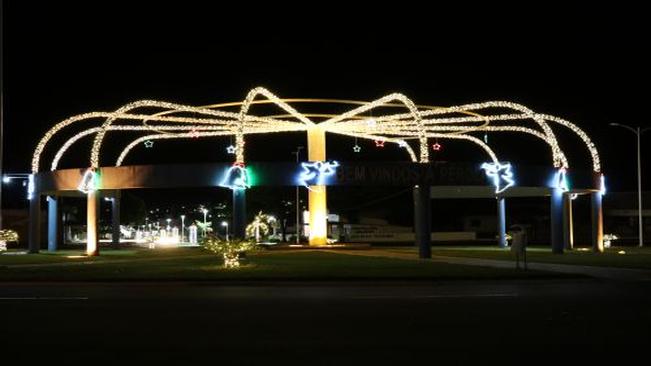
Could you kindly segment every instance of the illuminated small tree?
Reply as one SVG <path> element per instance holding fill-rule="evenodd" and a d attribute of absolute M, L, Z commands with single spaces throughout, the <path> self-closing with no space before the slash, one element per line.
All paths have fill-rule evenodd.
<path fill-rule="evenodd" d="M 255 217 L 253 221 L 246 227 L 246 236 L 249 238 L 255 238 L 256 243 L 260 242 L 261 236 L 267 236 L 269 233 L 271 228 L 275 221 L 275 217 L 265 214 L 263 214 L 261 210 Z"/>
<path fill-rule="evenodd" d="M 212 232 L 213 231 L 212 226 L 212 222 L 209 221 L 205 223 L 202 222 L 197 220 L 196 222 L 195 220 L 195 225 L 206 235 Z"/>
<path fill-rule="evenodd" d="M 0 251 L 6 251 L 7 249 L 7 242 L 16 242 L 20 239 L 19 238 L 18 234 L 13 230 L 0 230 Z"/>
<path fill-rule="evenodd" d="M 248 251 L 256 250 L 256 244 L 249 240 L 235 240 L 227 241 L 213 235 L 209 235 L 202 239 L 202 246 L 206 249 L 223 257 L 224 267 L 228 269 L 240 267 L 239 257 L 240 253 L 244 253 Z"/>

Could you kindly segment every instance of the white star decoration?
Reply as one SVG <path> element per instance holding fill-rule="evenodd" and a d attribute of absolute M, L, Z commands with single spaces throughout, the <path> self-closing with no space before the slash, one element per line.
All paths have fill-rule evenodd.
<path fill-rule="evenodd" d="M 235 153 L 237 149 L 235 146 L 231 145 L 229 145 L 226 149 L 229 154 L 235 154 Z"/>
<path fill-rule="evenodd" d="M 361 147 L 359 145 L 355 145 L 353 148 L 353 150 L 355 153 L 359 153 L 361 151 Z"/>
<path fill-rule="evenodd" d="M 152 140 L 148 140 L 144 142 L 144 146 L 147 148 L 152 148 L 154 143 Z"/>

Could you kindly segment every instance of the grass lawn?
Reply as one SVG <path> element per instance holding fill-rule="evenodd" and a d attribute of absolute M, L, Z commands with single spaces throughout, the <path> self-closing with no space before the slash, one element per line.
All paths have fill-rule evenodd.
<path fill-rule="evenodd" d="M 24 249 L 20 250 L 10 250 L 7 252 L 0 253 L 0 267 L 4 265 L 21 264 L 60 263 L 73 262 L 99 262 L 115 260 L 135 259 L 142 258 L 161 258 L 181 256 L 207 255 L 209 254 L 198 248 L 158 248 L 154 250 L 142 249 L 120 249 L 100 248 L 100 256 L 90 257 L 86 256 L 84 250 L 59 250 L 55 252 L 48 252 L 43 250 L 37 254 L 21 254 L 26 252 Z"/>
<path fill-rule="evenodd" d="M 581 251 L 576 249 L 571 251 L 565 251 L 563 255 L 556 254 L 552 254 L 550 247 L 529 247 L 527 250 L 527 259 L 530 262 L 568 264 L 596 266 L 628 268 L 651 269 L 651 248 L 627 247 L 613 247 L 606 249 L 604 253 L 599 254 L 589 251 Z M 432 255 L 458 257 L 467 257 L 487 259 L 509 260 L 513 260 L 513 256 L 509 249 L 503 249 L 496 247 L 463 246 L 457 247 L 440 247 L 434 246 L 432 249 Z M 411 247 L 402 247 L 398 248 L 388 248 L 385 250 L 400 252 L 413 252 L 415 256 L 418 249 Z M 619 254 L 618 251 L 624 251 L 626 254 Z"/>
<path fill-rule="evenodd" d="M 369 257 L 317 251 L 263 251 L 248 255 L 248 259 L 240 269 L 227 270 L 222 267 L 220 259 L 199 249 L 144 250 L 135 249 L 112 254 L 108 249 L 96 260 L 98 263 L 83 265 L 31 267 L 27 268 L 0 266 L 0 281 L 29 280 L 62 281 L 142 280 L 146 281 L 161 280 L 208 280 L 212 281 L 229 280 L 351 280 L 410 279 L 429 280 L 452 279 L 495 279 L 556 278 L 569 276 L 553 273 L 530 271 L 526 272 L 507 269 L 467 266 L 386 258 Z M 115 261 L 114 258 L 133 258 L 133 261 Z M 63 254 L 59 256 L 69 260 Z"/>

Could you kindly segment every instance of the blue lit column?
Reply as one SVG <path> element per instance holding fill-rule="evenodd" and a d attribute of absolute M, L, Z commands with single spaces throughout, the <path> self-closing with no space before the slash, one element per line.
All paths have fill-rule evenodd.
<path fill-rule="evenodd" d="M 114 248 L 118 248 L 120 243 L 120 232 L 121 234 L 120 227 L 121 223 L 120 212 L 120 208 L 121 198 L 119 190 L 115 192 L 115 195 L 111 199 L 112 221 L 112 245 Z"/>
<path fill-rule="evenodd" d="M 414 228 L 416 243 L 419 250 L 419 258 L 423 259 L 427 259 L 431 258 L 431 194 L 429 185 L 416 185 L 413 190 L 414 206 Z"/>
<path fill-rule="evenodd" d="M 497 209 L 498 217 L 497 215 L 498 223 L 498 244 L 500 248 L 507 248 L 506 229 L 506 225 L 505 202 L 505 198 L 502 196 L 497 196 Z"/>
<path fill-rule="evenodd" d="M 57 250 L 58 236 L 58 226 L 59 222 L 58 217 L 58 198 L 55 196 L 47 196 L 48 208 L 48 251 L 53 252 Z"/>
<path fill-rule="evenodd" d="M 232 235 L 234 239 L 245 239 L 246 219 L 246 189 L 232 189 L 233 207 L 233 211 L 232 215 L 233 219 L 232 226 Z"/>
<path fill-rule="evenodd" d="M 551 188 L 550 204 L 550 215 L 551 237 L 551 241 L 552 253 L 558 254 L 562 254 L 564 250 L 563 220 L 563 190 L 556 188 Z"/>
<path fill-rule="evenodd" d="M 573 241 L 573 219 L 572 204 L 571 193 L 566 192 L 563 196 L 563 224 L 564 246 L 565 250 L 572 250 L 574 242 Z"/>
<path fill-rule="evenodd" d="M 40 227 L 41 222 L 40 217 L 40 194 L 34 193 L 29 202 L 29 238 L 28 243 L 29 253 L 39 253 L 41 236 Z"/>

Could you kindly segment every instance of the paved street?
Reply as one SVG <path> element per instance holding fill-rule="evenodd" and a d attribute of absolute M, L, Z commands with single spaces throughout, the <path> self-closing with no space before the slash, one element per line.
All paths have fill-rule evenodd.
<path fill-rule="evenodd" d="M 611 282 L 596 280 L 531 280 L 527 281 L 462 281 L 431 283 L 266 283 L 224 286 L 198 283 L 44 283 L 1 284 L 0 289 L 0 311 L 3 320 L 0 336 L 4 359 L 13 358 L 22 362 L 39 360 L 53 364 L 123 363 L 132 364 L 251 364 L 270 363 L 323 364 L 398 364 L 424 358 L 438 362 L 465 364 L 490 361 L 521 363 L 526 360 L 547 361 L 598 359 L 628 360 L 648 343 L 651 326 L 651 282 Z"/>

